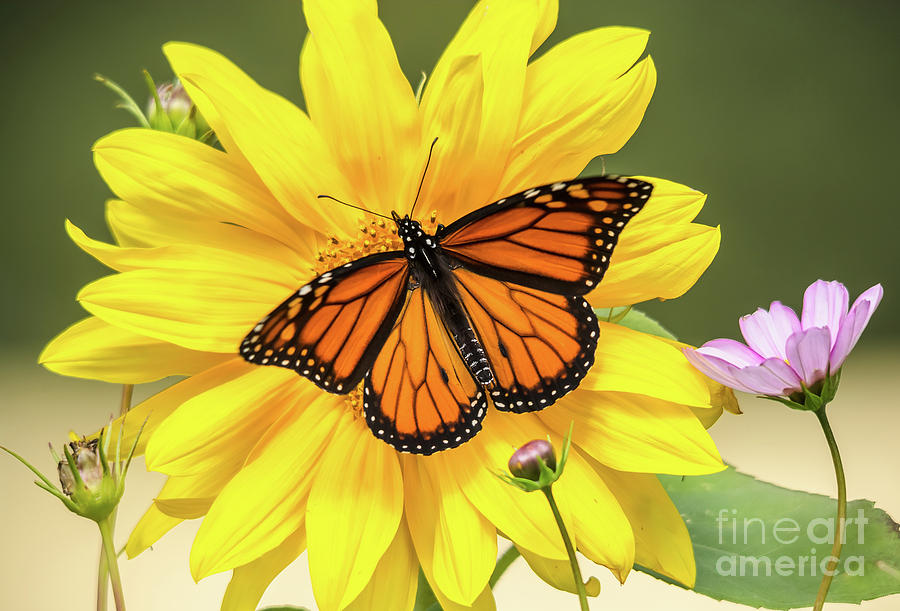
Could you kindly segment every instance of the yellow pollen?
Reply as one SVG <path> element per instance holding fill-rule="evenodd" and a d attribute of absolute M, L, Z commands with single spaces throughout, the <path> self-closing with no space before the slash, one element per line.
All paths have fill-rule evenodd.
<path fill-rule="evenodd" d="M 358 418 L 363 417 L 363 409 L 364 405 L 363 400 L 363 384 L 361 383 L 354 389 L 345 396 L 345 403 L 350 411 L 353 413 L 354 417 Z"/>
<path fill-rule="evenodd" d="M 340 240 L 333 236 L 329 236 L 326 243 L 317 254 L 316 263 L 311 270 L 316 276 L 360 258 L 376 253 L 403 249 L 402 241 L 397 237 L 395 223 L 388 223 L 383 219 L 372 217 L 359 225 L 356 238 L 348 240 Z"/>

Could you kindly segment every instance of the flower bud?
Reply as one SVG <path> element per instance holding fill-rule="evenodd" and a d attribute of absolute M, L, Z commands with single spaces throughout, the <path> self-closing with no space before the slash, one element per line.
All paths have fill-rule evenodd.
<path fill-rule="evenodd" d="M 144 75 L 150 96 L 144 111 L 128 93 L 112 80 L 100 75 L 95 75 L 95 79 L 117 94 L 120 99 L 118 106 L 131 114 L 142 127 L 178 134 L 209 144 L 215 143 L 215 135 L 187 94 L 180 81 L 165 82 L 157 86 L 149 73 L 145 70 Z"/>
<path fill-rule="evenodd" d="M 161 112 L 166 114 L 174 125 L 180 124 L 182 120 L 189 116 L 193 104 L 180 81 L 176 80 L 172 82 L 164 82 L 156 87 L 156 95 L 149 98 L 146 113 L 152 120 L 155 114 L 159 111 L 156 102 L 157 97 L 160 102 Z"/>
<path fill-rule="evenodd" d="M 87 489 L 93 491 L 99 490 L 103 474 L 103 468 L 98 449 L 98 439 L 85 440 L 84 439 L 68 443 L 77 470 L 81 480 Z M 59 460 L 58 465 L 58 473 L 63 493 L 71 497 L 77 486 L 77 481 L 67 460 Z"/>
<path fill-rule="evenodd" d="M 571 443 L 571 426 L 569 433 L 566 437 L 558 463 L 552 444 L 547 440 L 538 439 L 526 443 L 514 452 L 508 463 L 508 468 L 511 476 L 504 473 L 497 473 L 498 477 L 507 483 L 527 492 L 539 490 L 549 491 L 551 485 L 561 477 L 566 463 Z"/>
<path fill-rule="evenodd" d="M 541 461 L 551 470 L 556 470 L 556 457 L 553 447 L 547 440 L 538 439 L 529 442 L 521 447 L 513 454 L 508 463 L 508 467 L 513 476 L 538 481 L 541 475 Z"/>
<path fill-rule="evenodd" d="M 0 446 L 0 450 L 4 451 L 19 461 L 40 479 L 34 483 L 59 499 L 70 511 L 99 523 L 105 520 L 117 506 L 124 492 L 125 478 L 143 428 L 143 424 L 125 458 L 120 455 L 123 426 L 120 431 L 114 454 L 109 456 L 109 441 L 106 435 L 107 429 L 101 430 L 98 438 L 78 438 L 63 447 L 64 459 L 60 460 L 51 443 L 50 450 L 56 463 L 61 489 L 56 488 L 48 478 L 22 457 L 10 449 Z"/>
<path fill-rule="evenodd" d="M 210 127 L 194 105 L 180 81 L 176 80 L 155 85 L 149 75 L 145 72 L 151 95 L 147 103 L 146 114 L 151 127 L 158 130 L 173 132 L 195 139 L 203 139 L 207 137 Z"/>

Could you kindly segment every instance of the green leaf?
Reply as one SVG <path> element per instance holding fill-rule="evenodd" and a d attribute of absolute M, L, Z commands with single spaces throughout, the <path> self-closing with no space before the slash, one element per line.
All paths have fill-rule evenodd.
<path fill-rule="evenodd" d="M 696 592 L 718 599 L 772 609 L 784 609 L 812 606 L 833 541 L 836 501 L 826 496 L 778 487 L 730 469 L 708 476 L 658 476 L 685 520 L 693 543 L 697 567 Z M 870 500 L 858 500 L 848 503 L 846 540 L 827 601 L 854 603 L 900 592 L 900 526 Z"/>
<path fill-rule="evenodd" d="M 658 322 L 640 311 L 630 307 L 625 308 L 595 308 L 595 312 L 599 320 L 613 322 L 629 328 L 638 331 L 677 341 L 677 337 Z"/>

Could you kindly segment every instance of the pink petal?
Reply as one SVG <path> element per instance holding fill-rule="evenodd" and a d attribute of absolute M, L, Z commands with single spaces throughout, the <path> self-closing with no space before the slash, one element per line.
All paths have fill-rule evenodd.
<path fill-rule="evenodd" d="M 775 358 L 767 360 L 758 365 L 753 365 L 745 367 L 738 367 L 719 357 L 703 354 L 699 350 L 683 349 L 684 353 L 689 362 L 697 369 L 709 377 L 729 387 L 748 393 L 781 396 L 800 390 L 800 379 L 783 360 Z"/>
<path fill-rule="evenodd" d="M 787 362 L 780 357 L 767 359 L 758 367 L 766 369 L 774 376 L 780 380 L 782 384 L 782 389 L 780 394 L 787 396 L 793 393 L 802 391 L 801 378 Z"/>
<path fill-rule="evenodd" d="M 683 352 L 687 360 L 699 371 L 710 378 L 726 386 L 745 392 L 753 394 L 758 390 L 747 386 L 740 382 L 735 375 L 740 369 L 725 360 L 715 356 L 705 355 L 694 349 L 684 347 Z"/>
<path fill-rule="evenodd" d="M 831 332 L 832 342 L 836 339 L 841 320 L 847 314 L 849 297 L 846 287 L 841 282 L 817 280 L 805 290 L 801 320 L 803 330 L 815 327 L 827 327 Z"/>
<path fill-rule="evenodd" d="M 717 339 L 707 342 L 697 349 L 701 354 L 713 356 L 720 358 L 733 365 L 740 367 L 759 364 L 765 359 L 762 356 L 742 343 L 729 339 Z"/>
<path fill-rule="evenodd" d="M 789 375 L 794 372 L 787 367 L 788 372 L 781 370 L 778 375 L 773 370 L 772 363 L 785 362 L 774 358 L 761 365 L 742 368 L 733 374 L 737 381 L 746 386 L 753 388 L 756 394 L 775 396 L 789 395 L 796 390 L 800 390 L 799 377 Z M 784 377 L 794 378 L 795 380 L 785 380 Z"/>
<path fill-rule="evenodd" d="M 769 311 L 760 308 L 755 313 L 742 317 L 739 322 L 742 333 L 749 346 L 759 354 L 765 357 L 778 357 L 782 360 L 786 358 L 785 345 L 788 337 L 801 329 L 800 321 L 793 310 L 777 301 L 771 303 Z"/>
<path fill-rule="evenodd" d="M 831 331 L 826 327 L 811 327 L 789 337 L 786 344 L 787 355 L 791 368 L 799 374 L 807 387 L 824 378 L 828 367 L 831 345 Z"/>
<path fill-rule="evenodd" d="M 867 325 L 872 315 L 883 297 L 883 287 L 878 283 L 860 295 L 856 300 L 847 315 L 843 317 L 837 337 L 831 351 L 831 367 L 832 373 L 840 368 L 847 356 L 853 348 Z"/>

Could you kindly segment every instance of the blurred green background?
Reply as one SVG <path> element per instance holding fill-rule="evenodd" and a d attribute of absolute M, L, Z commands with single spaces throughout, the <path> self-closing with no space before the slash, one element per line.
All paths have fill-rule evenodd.
<path fill-rule="evenodd" d="M 900 320 L 891 314 L 898 277 L 898 215 L 893 179 L 898 173 L 900 40 L 896 33 L 900 3 L 869 0 L 856 2 L 782 1 L 749 2 L 644 0 L 624 2 L 561 0 L 559 24 L 548 45 L 583 30 L 604 25 L 633 25 L 653 30 L 649 48 L 659 68 L 659 86 L 641 127 L 623 151 L 606 159 L 608 171 L 644 174 L 672 179 L 710 193 L 700 221 L 723 226 L 722 249 L 709 271 L 685 298 L 647 308 L 688 342 L 737 334 L 736 317 L 776 298 L 798 307 L 804 287 L 816 278 L 841 279 L 854 295 L 878 281 L 886 286 L 887 298 L 868 333 L 869 338 L 898 338 Z M 171 76 L 159 45 L 173 38 L 200 43 L 223 52 L 265 86 L 303 105 L 297 77 L 298 54 L 305 30 L 298 0 L 110 1 L 69 2 L 47 1 L 0 3 L 0 27 L 3 31 L 2 165 L 6 220 L 1 241 L 6 294 L 0 305 L 2 346 L 33 362 L 44 342 L 84 314 L 73 298 L 80 286 L 107 272 L 67 240 L 62 220 L 69 217 L 94 237 L 107 238 L 102 203 L 109 193 L 92 166 L 90 145 L 106 132 L 132 124 L 129 116 L 113 107 L 113 95 L 90 78 L 95 71 L 111 77 L 143 100 L 142 67 L 161 80 Z M 469 0 L 382 0 L 380 9 L 407 75 L 417 83 L 421 71 L 429 71 L 473 3 Z"/>

